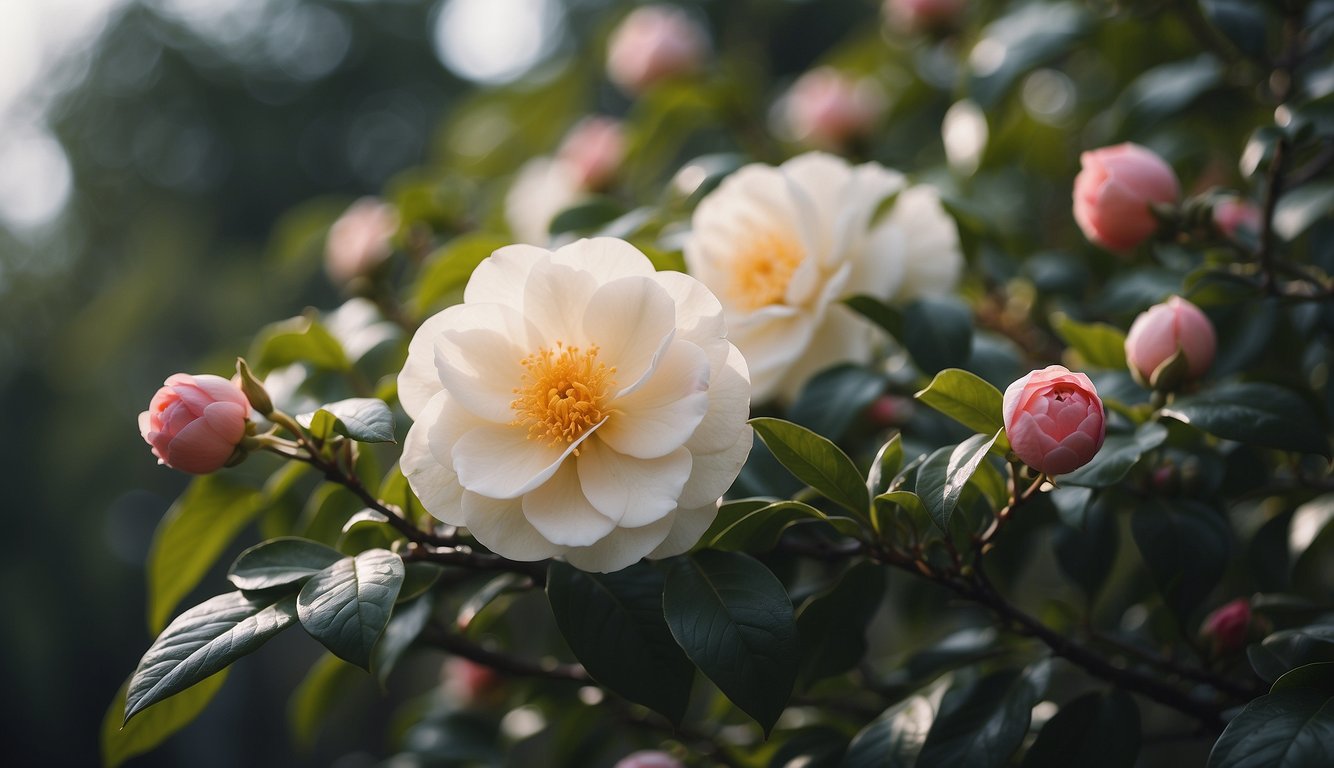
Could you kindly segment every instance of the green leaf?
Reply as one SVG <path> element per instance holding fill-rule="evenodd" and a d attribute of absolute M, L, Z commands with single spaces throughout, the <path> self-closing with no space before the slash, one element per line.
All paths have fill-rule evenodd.
<path fill-rule="evenodd" d="M 1317 221 L 1329 219 L 1334 212 L 1334 183 L 1321 181 L 1308 184 L 1285 193 L 1278 201 L 1273 221 L 1274 231 L 1285 240 L 1291 241 L 1298 237 Z"/>
<path fill-rule="evenodd" d="M 1273 682 L 1270 693 L 1286 690 L 1297 690 L 1301 689 L 1320 690 L 1329 693 L 1334 693 L 1334 662 L 1319 662 L 1302 665 L 1285 673 Z"/>
<path fill-rule="evenodd" d="M 927 387 L 915 395 L 915 399 L 979 433 L 992 435 L 1003 428 L 1003 394 L 989 383 L 969 372 L 961 369 L 947 369 L 938 373 Z M 999 453 L 1010 450 L 1008 440 L 1002 432 L 994 446 Z"/>
<path fill-rule="evenodd" d="M 903 334 L 899 339 L 917 366 L 926 374 L 935 374 L 945 369 L 959 367 L 967 362 L 972 350 L 973 315 L 967 304 L 954 297 L 931 297 L 919 299 L 906 306 L 903 313 Z"/>
<path fill-rule="evenodd" d="M 1023 5 L 991 23 L 983 30 L 982 37 L 973 47 L 969 60 L 971 68 L 967 92 L 985 109 L 995 107 L 1015 81 L 1032 69 L 1074 49 L 1093 26 L 1089 12 L 1072 2 L 1044 3 Z"/>
<path fill-rule="evenodd" d="M 1090 503 L 1092 491 L 1087 488 L 1064 486 L 1054 490 L 1050 495 L 1062 522 L 1054 532 L 1053 545 L 1057 562 L 1063 572 L 1079 585 L 1090 602 L 1096 597 L 1112 568 L 1119 545 L 1120 530 L 1117 521 L 1115 506 L 1104 496 Z"/>
<path fill-rule="evenodd" d="M 217 596 L 194 607 L 177 617 L 157 638 L 141 660 L 127 687 L 125 721 L 152 705 L 204 680 L 260 646 L 292 623 L 296 617 L 296 596 L 290 594 L 280 598 L 251 598 L 237 592 Z"/>
<path fill-rule="evenodd" d="M 873 522 L 876 531 L 883 537 L 891 534 L 893 523 L 897 522 L 905 526 L 910 540 L 915 541 L 930 537 L 936 530 L 935 521 L 919 496 L 911 491 L 897 490 L 878 495 L 873 502 Z"/>
<path fill-rule="evenodd" d="M 256 374 L 263 375 L 277 368 L 296 363 L 304 363 L 323 370 L 344 371 L 350 368 L 350 362 L 340 342 L 319 322 L 314 312 L 305 315 L 274 323 L 262 329 L 256 337 L 247 358 Z"/>
<path fill-rule="evenodd" d="M 606 197 L 595 197 L 558 212 L 549 225 L 549 233 L 553 236 L 570 232 L 590 234 L 620 217 L 625 213 L 624 207 L 614 199 Z"/>
<path fill-rule="evenodd" d="M 902 338 L 904 334 L 904 319 L 898 310 L 885 304 L 876 298 L 865 295 L 857 295 L 843 300 L 846 305 L 884 330 L 893 338 L 897 340 Z"/>
<path fill-rule="evenodd" d="M 299 424 L 316 432 L 311 421 L 322 413 L 333 419 L 327 426 L 321 425 L 319 431 L 323 433 L 320 437 L 327 437 L 329 428 L 336 433 L 360 442 L 395 442 L 393 414 L 384 401 L 374 398 L 351 398 L 323 405 L 317 412 L 300 414 L 296 417 Z"/>
<path fill-rule="evenodd" d="M 458 236 L 433 253 L 428 259 L 417 282 L 412 302 L 416 314 L 425 315 L 439 305 L 452 297 L 455 303 L 462 300 L 462 291 L 476 267 L 496 250 L 511 243 L 509 239 L 491 233 L 475 232 Z"/>
<path fill-rule="evenodd" d="M 1221 63 L 1210 53 L 1202 53 L 1190 59 L 1162 64 L 1142 73 L 1123 92 L 1117 106 L 1125 113 L 1127 121 L 1140 129 L 1168 116 L 1181 113 L 1198 97 L 1220 84 L 1224 68 Z"/>
<path fill-rule="evenodd" d="M 794 524 L 806 522 L 826 522 L 845 535 L 856 536 L 860 530 L 856 522 L 850 518 L 829 516 L 809 505 L 796 501 L 783 501 L 773 502 L 761 499 L 744 499 L 723 503 L 714 522 L 700 539 L 697 549 L 715 549 L 729 551 L 765 552 L 771 550 L 785 531 Z"/>
<path fill-rule="evenodd" d="M 1178 499 L 1170 503 L 1157 497 L 1139 501 L 1132 512 L 1131 525 L 1133 537 L 1157 587 L 1167 604 L 1180 619 L 1184 619 L 1218 583 L 1226 567 L 1231 540 L 1227 521 L 1216 511 L 1194 500 Z"/>
<path fill-rule="evenodd" d="M 868 495 L 864 480 L 857 468 L 844 452 L 829 440 L 805 428 L 777 418 L 759 417 L 749 422 L 777 460 L 795 476 L 815 490 L 859 517 L 865 518 L 868 511 Z"/>
<path fill-rule="evenodd" d="M 933 708 L 929 700 L 919 695 L 910 697 L 891 707 L 862 729 L 853 739 L 841 763 L 839 768 L 913 768 L 925 742 L 935 716 Z"/>
<path fill-rule="evenodd" d="M 1084 768 L 1133 768 L 1140 749 L 1141 729 L 1139 710 L 1133 698 L 1119 689 L 1106 693 L 1088 693 L 1063 706 L 1042 728 L 1036 741 L 1025 755 L 1022 768 L 1064 768 L 1069 765 Z"/>
<path fill-rule="evenodd" d="M 1334 743 L 1334 695 L 1330 691 L 1305 688 L 1289 688 L 1261 696 L 1252 701 L 1229 723 L 1211 751 L 1207 764 L 1208 768 L 1321 768 L 1330 764 L 1330 745 Z"/>
<path fill-rule="evenodd" d="M 887 490 L 890 483 L 900 470 L 903 464 L 902 434 L 896 432 L 878 451 L 871 465 L 867 480 L 868 491 L 874 496 Z"/>
<path fill-rule="evenodd" d="M 796 619 L 801 660 L 799 675 L 803 685 L 846 672 L 856 666 L 867 653 L 866 627 L 880 606 L 885 588 L 886 575 L 881 567 L 869 562 L 862 562 L 848 570 L 834 588 L 814 598 L 804 605 Z"/>
<path fill-rule="evenodd" d="M 950 518 L 957 507 L 965 487 L 1000 434 L 999 431 L 991 435 L 978 434 L 955 446 L 938 449 L 929 456 L 918 472 L 916 491 L 940 530 L 948 534 Z"/>
<path fill-rule="evenodd" d="M 1168 429 L 1158 422 L 1147 422 L 1139 427 L 1133 435 L 1113 435 L 1106 438 L 1103 445 L 1088 464 L 1070 473 L 1061 476 L 1061 484 L 1099 488 L 1114 485 L 1122 480 L 1138 462 L 1144 454 L 1160 445 L 1167 439 Z"/>
<path fill-rule="evenodd" d="M 259 590 L 299 583 L 343 558 L 342 554 L 320 543 L 295 537 L 285 537 L 267 541 L 243 551 L 234 562 L 227 577 L 239 590 Z"/>
<path fill-rule="evenodd" d="M 405 563 L 405 577 L 397 598 L 397 604 L 404 604 L 427 592 L 444 573 L 444 567 L 435 563 L 420 561 L 414 561 Z"/>
<path fill-rule="evenodd" d="M 792 604 L 781 582 L 759 562 L 744 554 L 704 551 L 678 559 L 668 574 L 663 595 L 663 609 L 673 637 L 689 657 L 730 700 L 756 720 L 767 734 L 786 706 L 796 678 L 799 654 Z"/>
<path fill-rule="evenodd" d="M 359 670 L 336 656 L 326 653 L 317 660 L 293 692 L 288 704 L 287 712 L 288 724 L 295 745 L 302 753 L 308 753 L 314 746 L 321 727 L 325 724 L 332 709 L 346 698 L 343 694 L 348 686 L 362 676 Z"/>
<path fill-rule="evenodd" d="M 1314 624 L 1308 626 L 1278 631 L 1266 637 L 1261 643 L 1252 645 L 1247 648 L 1248 657 L 1257 674 L 1266 681 L 1274 682 L 1289 671 L 1311 663 L 1334 661 L 1334 624 Z"/>
<path fill-rule="evenodd" d="M 302 625 L 310 635 L 339 657 L 368 670 L 374 645 L 384 630 L 404 578 L 404 563 L 398 555 L 386 550 L 369 550 L 354 557 L 344 558 L 310 578 L 300 591 L 297 601 L 297 611 Z"/>
<path fill-rule="evenodd" d="M 239 532 L 262 511 L 261 492 L 235 485 L 223 475 L 214 474 L 196 478 L 168 511 L 156 530 L 148 558 L 148 615 L 150 631 L 160 632 L 181 599 L 191 592 Z"/>
<path fill-rule="evenodd" d="M 846 434 L 850 426 L 860 418 L 867 407 L 878 398 L 885 388 L 886 381 L 883 375 L 856 365 L 844 364 L 820 372 L 805 385 L 787 413 L 792 421 L 832 440 L 839 440 Z"/>
<path fill-rule="evenodd" d="M 951 687 L 945 696 L 916 763 L 917 768 L 932 768 L 936 766 L 968 766 L 972 768 L 999 768 L 1007 763 L 1011 754 L 1019 747 L 1029 729 L 1032 708 L 1041 698 L 1049 676 L 1048 663 L 1041 662 L 1025 670 L 1003 670 L 974 681 Z"/>
<path fill-rule="evenodd" d="M 129 681 L 122 685 L 104 717 L 101 730 L 101 755 L 104 768 L 116 768 L 132 757 L 151 751 L 172 735 L 193 721 L 210 702 L 226 680 L 228 670 L 224 669 L 179 694 L 146 708 L 129 723 L 125 723 L 126 695 Z"/>
<path fill-rule="evenodd" d="M 1313 453 L 1329 457 L 1329 444 L 1322 421 L 1306 401 L 1290 390 L 1271 384 L 1252 382 L 1238 382 L 1219 385 L 1194 395 L 1178 399 L 1161 411 L 1163 415 L 1195 426 L 1204 431 L 1222 438 L 1279 449 Z"/>
<path fill-rule="evenodd" d="M 591 676 L 600 684 L 634 702 L 650 708 L 679 726 L 685 714 L 693 679 L 693 666 L 674 640 L 663 614 L 664 575 L 654 566 L 643 562 L 612 574 L 586 573 L 557 560 L 548 569 L 547 594 L 556 623 L 568 645 Z"/>
<path fill-rule="evenodd" d="M 1063 314 L 1057 314 L 1052 319 L 1052 327 L 1065 343 L 1077 352 L 1088 367 L 1122 370 L 1126 368 L 1125 346 L 1125 335 L 1119 328 L 1103 323 L 1080 323 Z"/>
<path fill-rule="evenodd" d="M 371 671 L 383 687 L 402 656 L 420 634 L 430 619 L 433 609 L 433 600 L 427 596 L 396 606 L 384 631 L 374 649 L 371 664 Z M 409 563 L 408 572 L 412 572 L 412 566 L 422 563 Z"/>

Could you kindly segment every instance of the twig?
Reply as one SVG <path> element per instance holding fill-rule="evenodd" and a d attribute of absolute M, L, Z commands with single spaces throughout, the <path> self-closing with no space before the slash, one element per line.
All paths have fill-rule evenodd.
<path fill-rule="evenodd" d="M 449 632 L 436 625 L 427 625 L 419 637 L 423 642 L 440 648 L 450 653 L 512 675 L 576 682 L 582 684 L 595 684 L 583 667 L 577 664 L 540 663 L 488 649 L 458 634 Z"/>

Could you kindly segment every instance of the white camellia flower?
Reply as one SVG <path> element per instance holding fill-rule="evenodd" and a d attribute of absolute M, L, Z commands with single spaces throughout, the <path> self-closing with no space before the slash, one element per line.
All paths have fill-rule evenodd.
<path fill-rule="evenodd" d="M 744 358 L 726 338 L 722 306 L 699 281 L 678 272 L 655 272 L 645 255 L 622 240 L 602 238 L 578 241 L 553 252 L 524 244 L 501 248 L 476 268 L 465 290 L 464 302 L 429 318 L 415 334 L 399 382 L 400 401 L 414 421 L 406 439 L 400 467 L 427 510 L 445 523 L 465 526 L 483 545 L 508 558 L 526 561 L 561 555 L 578 568 L 604 572 L 623 568 L 645 556 L 664 557 L 689 550 L 716 517 L 718 499 L 735 479 L 751 448 L 749 376 Z"/>
<path fill-rule="evenodd" d="M 725 309 L 730 339 L 743 352 L 750 368 L 756 402 L 778 395 L 791 399 L 811 375 L 836 363 L 869 361 L 876 332 L 873 325 L 839 302 L 852 295 L 865 294 L 890 302 L 949 292 L 957 281 L 962 264 L 957 228 L 932 189 L 922 186 L 909 187 L 902 175 L 872 162 L 854 167 L 840 158 L 825 153 L 807 153 L 776 167 L 754 164 L 741 168 L 701 201 L 694 214 L 684 256 L 690 272 L 715 291 Z M 897 194 L 892 207 L 882 214 L 883 203 Z"/>
<path fill-rule="evenodd" d="M 579 169 L 572 163 L 561 158 L 544 156 L 531 159 L 520 168 L 506 195 L 504 203 L 505 219 L 514 238 L 521 243 L 543 246 L 551 242 L 549 227 L 556 215 L 588 197 L 589 193 L 581 184 Z"/>

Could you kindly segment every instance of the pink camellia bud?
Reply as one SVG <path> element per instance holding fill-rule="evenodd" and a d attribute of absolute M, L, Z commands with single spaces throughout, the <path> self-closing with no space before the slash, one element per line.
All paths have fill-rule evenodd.
<path fill-rule="evenodd" d="M 871 80 L 851 77 L 832 67 L 824 66 L 807 72 L 795 82 L 784 99 L 785 114 L 788 125 L 797 140 L 822 148 L 837 149 L 847 144 L 849 140 L 869 133 L 885 108 L 883 94 Z"/>
<path fill-rule="evenodd" d="M 1260 209 L 1254 204 L 1240 197 L 1228 197 L 1220 200 L 1214 205 L 1212 215 L 1214 225 L 1221 234 L 1230 239 L 1236 239 L 1239 233 L 1246 233 L 1253 237 L 1259 233 L 1262 215 Z"/>
<path fill-rule="evenodd" d="M 685 768 L 684 764 L 677 758 L 666 752 L 655 750 L 643 750 L 629 754 L 616 763 L 614 768 Z"/>
<path fill-rule="evenodd" d="M 914 411 L 914 405 L 910 399 L 896 395 L 886 394 L 875 399 L 867 409 L 867 417 L 876 427 L 888 427 L 901 426 L 906 423 L 912 418 Z"/>
<path fill-rule="evenodd" d="M 1082 169 L 1075 178 L 1073 195 L 1075 220 L 1090 242 L 1114 251 L 1127 250 L 1143 242 L 1158 228 L 1158 221 L 1150 210 L 1150 203 L 1170 204 L 1176 201 L 1180 191 L 1178 182 L 1171 167 L 1152 151 L 1131 142 L 1081 153 Z"/>
<path fill-rule="evenodd" d="M 178 373 L 169 377 L 151 400 L 149 409 L 139 415 L 139 426 L 142 437 L 149 443 L 160 464 L 193 474 L 206 474 L 221 468 L 229 462 L 246 433 L 250 407 L 242 391 L 226 379 L 213 375 L 193 375 Z"/>
<path fill-rule="evenodd" d="M 359 200 L 349 207 L 331 227 L 326 241 L 325 260 L 326 272 L 334 283 L 341 286 L 358 277 L 366 276 L 387 259 L 392 250 L 390 240 L 398 228 L 398 215 L 394 208 L 373 197 L 367 197 Z"/>
<path fill-rule="evenodd" d="M 1194 380 L 1204 374 L 1212 363 L 1216 349 L 1216 334 L 1210 321 L 1197 306 L 1174 295 L 1166 301 L 1150 308 L 1135 318 L 1125 339 L 1125 352 L 1128 365 L 1141 381 L 1152 386 L 1174 384 L 1178 382 L 1158 382 L 1155 371 L 1180 351 L 1185 360 L 1186 378 Z"/>
<path fill-rule="evenodd" d="M 581 188 L 591 190 L 602 188 L 614 177 L 624 159 L 625 147 L 624 131 L 620 121 L 607 117 L 596 116 L 583 119 L 573 127 L 564 139 L 556 155 L 574 170 Z"/>
<path fill-rule="evenodd" d="M 661 80 L 698 71 L 709 54 L 710 45 L 705 30 L 683 10 L 675 6 L 663 4 L 641 6 L 629 14 L 612 33 L 609 39 L 607 69 L 609 78 L 627 93 L 639 93 Z"/>
<path fill-rule="evenodd" d="M 1245 645 L 1251 618 L 1251 609 L 1246 598 L 1238 598 L 1216 609 L 1207 616 L 1201 626 L 1200 635 L 1211 643 L 1216 653 L 1221 655 L 1239 650 Z"/>
<path fill-rule="evenodd" d="M 886 19 L 899 29 L 911 32 L 945 28 L 953 25 L 966 6 L 966 0 L 884 0 L 883 11 Z"/>
<path fill-rule="evenodd" d="M 1004 393 L 1003 416 L 1005 431 L 1014 452 L 1024 463 L 1048 475 L 1068 473 L 1090 462 L 1102 445 L 1105 437 L 1105 420 L 1102 403 L 1093 384 L 1085 374 L 1071 371 L 1060 365 L 1051 365 L 1044 369 L 1034 371 L 1012 383 Z"/>
<path fill-rule="evenodd" d="M 451 656 L 445 661 L 442 672 L 444 689 L 447 696 L 465 707 L 479 708 L 495 704 L 503 678 L 492 668 L 462 657 Z"/>

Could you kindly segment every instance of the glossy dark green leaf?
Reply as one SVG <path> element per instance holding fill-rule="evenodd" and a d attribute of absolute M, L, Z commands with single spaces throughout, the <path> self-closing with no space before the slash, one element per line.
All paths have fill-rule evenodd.
<path fill-rule="evenodd" d="M 297 421 L 304 427 L 312 428 L 312 419 L 322 411 L 333 418 L 331 426 L 333 432 L 361 442 L 395 442 L 394 423 L 392 412 L 384 401 L 374 398 L 351 398 L 323 405 L 318 411 L 297 415 Z"/>
<path fill-rule="evenodd" d="M 238 533 L 262 511 L 262 494 L 256 490 L 235 485 L 222 474 L 197 477 L 166 514 L 156 530 L 147 565 L 149 628 L 155 633 L 160 632 L 180 600 L 191 592 Z"/>
<path fill-rule="evenodd" d="M 847 571 L 833 589 L 812 599 L 803 606 L 796 620 L 801 658 L 799 677 L 804 685 L 851 670 L 860 662 L 867 652 L 866 628 L 881 603 L 885 588 L 886 574 L 882 567 L 869 562 L 862 562 Z"/>
<path fill-rule="evenodd" d="M 910 541 L 919 541 L 939 534 L 935 521 L 920 497 L 912 491 L 896 490 L 878 495 L 873 501 L 873 527 L 883 537 L 889 537 L 901 532 L 905 533 Z M 890 538 L 898 544 L 905 543 Z"/>
<path fill-rule="evenodd" d="M 1321 419 L 1306 401 L 1290 390 L 1271 384 L 1255 382 L 1235 382 L 1216 386 L 1194 395 L 1178 399 L 1162 411 L 1163 415 L 1191 424 L 1209 433 L 1226 439 L 1284 450 L 1329 455 L 1329 442 Z"/>
<path fill-rule="evenodd" d="M 890 482 L 898 473 L 903 465 L 903 450 L 901 433 L 895 433 L 877 452 L 870 469 L 867 480 L 867 486 L 872 496 L 885 492 L 888 488 Z"/>
<path fill-rule="evenodd" d="M 587 573 L 555 560 L 548 569 L 547 594 L 556 623 L 571 650 L 598 683 L 636 703 L 645 705 L 677 724 L 683 720 L 693 680 L 693 665 L 674 640 L 663 613 L 663 592 L 666 580 L 662 572 L 646 562 L 609 574 Z"/>
<path fill-rule="evenodd" d="M 915 394 L 915 398 L 924 404 L 955 420 L 976 432 L 989 435 L 1003 429 L 1003 397 L 1000 391 L 974 374 L 961 369 L 946 369 L 937 374 L 927 388 Z M 1002 432 L 995 445 L 996 450 L 1002 453 L 1009 450 L 1009 442 Z"/>
<path fill-rule="evenodd" d="M 850 426 L 861 417 L 866 408 L 884 392 L 886 381 L 882 374 L 857 365 L 845 364 L 820 372 L 805 385 L 787 413 L 790 420 L 832 440 L 839 440 L 846 434 Z"/>
<path fill-rule="evenodd" d="M 1271 693 L 1287 690 L 1309 689 L 1334 694 L 1334 662 L 1318 662 L 1303 665 L 1290 670 L 1275 680 L 1271 688 Z"/>
<path fill-rule="evenodd" d="M 308 633 L 340 658 L 369 670 L 373 648 L 387 624 L 395 601 L 404 579 L 404 563 L 398 555 L 385 550 L 370 550 L 339 561 L 310 578 L 301 589 L 297 602 L 297 611 L 302 625 Z"/>
<path fill-rule="evenodd" d="M 1140 74 L 1123 92 L 1117 106 L 1123 113 L 1128 124 L 1143 127 L 1186 109 L 1194 100 L 1220 84 L 1224 68 L 1217 58 L 1207 52 L 1188 59 L 1159 65 Z"/>
<path fill-rule="evenodd" d="M 1048 664 L 1042 662 L 1024 670 L 1001 670 L 980 679 L 953 686 L 946 694 L 916 762 L 917 768 L 968 766 L 972 768 L 998 768 L 1008 763 L 1010 755 L 1019 747 L 1028 731 L 1032 707 L 1037 704 L 1045 690 L 1049 673 Z"/>
<path fill-rule="evenodd" d="M 895 695 L 905 695 L 930 683 L 946 672 L 977 663 L 1003 654 L 1006 648 L 998 643 L 996 629 L 988 627 L 962 629 L 909 656 L 879 681 L 881 686 Z"/>
<path fill-rule="evenodd" d="M 396 542 L 404 537 L 402 533 L 389 524 L 384 514 L 372 509 L 363 509 L 350 517 L 344 524 L 337 543 L 337 550 L 346 555 L 352 555 L 371 549 L 381 549 L 392 550 Z"/>
<path fill-rule="evenodd" d="M 1218 583 L 1226 567 L 1231 544 L 1230 529 L 1222 515 L 1199 502 L 1183 499 L 1168 501 L 1158 498 L 1148 498 L 1137 503 L 1132 513 L 1131 526 L 1133 537 L 1159 592 L 1179 619 L 1184 619 Z"/>
<path fill-rule="evenodd" d="M 1318 181 L 1287 192 L 1279 199 L 1273 221 L 1274 231 L 1285 240 L 1294 240 L 1318 221 L 1330 218 L 1334 213 L 1334 183 L 1326 181 Z"/>
<path fill-rule="evenodd" d="M 1168 429 L 1157 422 L 1149 422 L 1140 426 L 1132 435 L 1111 435 L 1106 438 L 1103 445 L 1088 464 L 1060 477 L 1061 484 L 1099 488 L 1115 485 L 1125 477 L 1145 453 L 1159 446 L 1167 439 Z"/>
<path fill-rule="evenodd" d="M 1140 750 L 1141 728 L 1139 711 L 1134 699 L 1123 691 L 1115 690 L 1107 693 L 1088 693 L 1063 706 L 1042 728 L 1035 743 L 1028 749 L 1022 764 L 1024 768 L 1064 768 L 1069 765 L 1084 768 L 1133 768 Z"/>
<path fill-rule="evenodd" d="M 1291 670 L 1312 663 L 1334 661 L 1334 624 L 1317 623 L 1311 625 L 1283 630 L 1271 634 L 1258 643 L 1247 647 L 1248 657 L 1256 673 L 1266 681 L 1273 682 Z"/>
<path fill-rule="evenodd" d="M 981 39 L 974 45 L 969 58 L 971 73 L 968 86 L 969 94 L 985 109 L 995 106 L 1015 81 L 1035 67 L 1063 55 L 1077 46 L 1092 26 L 1092 19 L 1086 10 L 1071 1 L 1022 5 L 988 25 L 983 31 Z"/>
<path fill-rule="evenodd" d="M 344 693 L 348 686 L 364 676 L 362 672 L 352 665 L 332 654 L 326 653 L 317 660 L 293 692 L 289 700 L 287 711 L 288 724 L 294 745 L 303 752 L 308 752 L 314 747 L 321 728 L 325 725 L 332 709 L 345 699 Z"/>
<path fill-rule="evenodd" d="M 961 300 L 951 297 L 932 297 L 915 300 L 903 309 L 903 336 L 899 340 L 906 348 L 917 367 L 930 376 L 945 369 L 956 368 L 967 363 L 972 349 L 973 316 L 970 307 Z"/>
<path fill-rule="evenodd" d="M 284 537 L 263 542 L 244 551 L 237 557 L 228 573 L 228 578 L 239 590 L 261 590 L 301 582 L 343 558 L 341 553 L 320 543 L 295 537 Z"/>
<path fill-rule="evenodd" d="M 989 435 L 981 434 L 975 435 L 956 446 L 939 449 L 931 454 L 918 472 L 916 491 L 930 513 L 938 528 L 943 532 L 949 532 L 949 520 L 957 507 L 966 485 L 988 453 L 999 433 Z"/>
<path fill-rule="evenodd" d="M 405 577 L 396 601 L 401 604 L 411 601 L 427 592 L 436 582 L 444 572 L 444 568 L 440 565 L 434 563 L 421 561 L 405 562 Z"/>
<path fill-rule="evenodd" d="M 1253 58 L 1264 58 L 1268 43 L 1268 13 L 1272 5 L 1264 0 L 1200 0 L 1200 6 L 1207 19 L 1244 53 Z"/>
<path fill-rule="evenodd" d="M 869 501 L 864 479 L 854 464 L 843 451 L 827 439 L 807 429 L 780 419 L 761 417 L 750 421 L 756 432 L 778 461 L 796 477 L 823 495 L 859 517 L 867 516 Z"/>
<path fill-rule="evenodd" d="M 1101 497 L 1091 502 L 1091 489 L 1068 486 L 1057 489 L 1050 495 L 1061 520 L 1053 534 L 1053 546 L 1058 564 L 1063 572 L 1078 585 L 1090 601 L 1096 598 L 1114 563 L 1119 546 L 1120 533 L 1115 506 L 1109 499 Z"/>
<path fill-rule="evenodd" d="M 419 315 L 425 315 L 438 305 L 453 298 L 455 302 L 462 300 L 462 291 L 476 266 L 498 249 L 511 243 L 510 239 L 484 232 L 474 232 L 454 238 L 429 257 L 417 282 L 413 302 L 414 308 Z"/>
<path fill-rule="evenodd" d="M 141 660 L 127 688 L 125 717 L 126 721 L 146 708 L 202 681 L 253 651 L 296 620 L 296 596 L 291 594 L 278 598 L 251 598 L 237 592 L 217 596 L 194 607 L 177 617 L 157 638 Z"/>
<path fill-rule="evenodd" d="M 311 313 L 275 323 L 263 328 L 255 338 L 247 358 L 257 374 L 263 376 L 274 369 L 295 363 L 304 363 L 319 369 L 338 371 L 347 370 L 351 365 L 340 342 L 320 323 L 315 314 Z"/>
<path fill-rule="evenodd" d="M 924 696 L 913 696 L 891 707 L 862 729 L 851 742 L 839 768 L 913 768 L 925 742 L 935 716 L 931 703 Z"/>
<path fill-rule="evenodd" d="M 373 651 L 370 671 L 377 678 L 382 688 L 405 652 L 421 633 L 431 616 L 434 604 L 430 597 L 423 597 L 418 599 L 396 605 L 388 623 Z"/>
<path fill-rule="evenodd" d="M 144 709 L 131 721 L 125 723 L 126 695 L 129 681 L 122 685 L 104 716 L 101 729 L 101 755 L 104 768 L 116 768 L 132 757 L 151 751 L 176 732 L 193 722 L 213 698 L 226 680 L 228 670 L 224 669 L 183 691 Z"/>
<path fill-rule="evenodd" d="M 723 504 L 714 522 L 700 539 L 696 549 L 714 549 L 728 551 L 766 552 L 772 549 L 786 530 L 794 524 L 806 522 L 827 522 L 843 535 L 855 536 L 861 531 L 856 522 L 850 518 L 828 515 L 802 502 L 743 499 Z"/>
<path fill-rule="evenodd" d="M 835 768 L 839 765 L 847 746 L 847 736 L 839 729 L 826 725 L 813 725 L 785 731 L 777 735 L 774 740 L 780 743 L 778 748 L 769 759 L 767 764 L 768 768 L 788 768 L 792 766 L 800 766 L 804 768 Z"/>
<path fill-rule="evenodd" d="M 1082 323 L 1074 320 L 1063 314 L 1059 314 L 1052 318 L 1052 327 L 1065 343 L 1078 354 L 1089 367 L 1117 370 L 1124 369 L 1126 365 L 1124 346 L 1125 342 L 1125 333 L 1113 326 L 1103 323 Z"/>
<path fill-rule="evenodd" d="M 739 553 L 704 551 L 677 560 L 668 574 L 663 595 L 663 608 L 673 637 L 690 658 L 731 701 L 757 721 L 767 734 L 786 706 L 796 678 L 799 655 L 798 639 L 790 600 L 781 582 L 758 561 Z"/>
<path fill-rule="evenodd" d="M 901 313 L 896 309 L 885 304 L 878 299 L 865 295 L 857 295 L 843 300 L 846 305 L 884 330 L 892 337 L 897 340 L 902 338 L 904 331 L 904 320 Z"/>
<path fill-rule="evenodd" d="M 620 217 L 626 212 L 624 207 L 615 200 L 605 197 L 595 197 L 559 212 L 550 222 L 549 233 L 554 236 L 569 232 L 574 233 L 590 234 Z"/>
<path fill-rule="evenodd" d="M 1323 768 L 1329 765 L 1334 743 L 1334 691 L 1306 688 L 1288 688 L 1254 699 L 1230 722 L 1212 749 L 1207 764 L 1208 768 Z"/>

